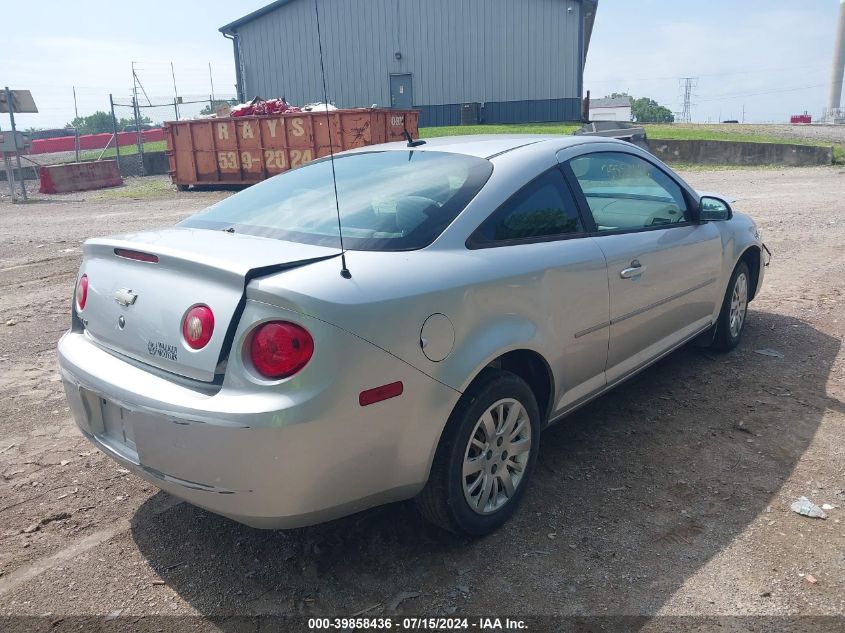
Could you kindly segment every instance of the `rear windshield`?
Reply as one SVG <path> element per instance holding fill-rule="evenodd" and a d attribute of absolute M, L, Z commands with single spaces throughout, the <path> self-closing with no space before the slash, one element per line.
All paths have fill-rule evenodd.
<path fill-rule="evenodd" d="M 484 185 L 492 172 L 492 165 L 487 159 L 443 152 L 410 150 L 357 153 L 338 157 L 334 160 L 344 246 L 349 249 L 383 251 L 418 249 L 431 243 L 462 210 Z M 325 158 L 281 174 L 246 189 L 183 221 L 180 226 L 225 230 L 316 245 L 339 246 L 339 235 L 331 162 Z"/>

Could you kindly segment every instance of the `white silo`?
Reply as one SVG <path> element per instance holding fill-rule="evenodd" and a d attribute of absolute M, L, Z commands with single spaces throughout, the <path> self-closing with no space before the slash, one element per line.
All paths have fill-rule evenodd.
<path fill-rule="evenodd" d="M 840 0 L 840 3 L 836 34 L 829 98 L 827 111 L 828 113 L 828 119 L 834 122 L 840 122 L 844 119 L 841 107 L 841 100 L 843 84 L 843 74 L 845 74 L 845 0 Z"/>

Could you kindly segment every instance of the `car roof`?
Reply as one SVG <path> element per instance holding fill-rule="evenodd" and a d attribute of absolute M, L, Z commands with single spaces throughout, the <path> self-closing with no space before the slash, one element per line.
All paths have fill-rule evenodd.
<path fill-rule="evenodd" d="M 524 147 L 552 141 L 546 149 L 550 151 L 557 151 L 566 147 L 597 141 L 596 137 L 563 135 L 525 134 L 489 134 L 487 135 L 463 135 L 447 136 L 425 139 L 425 143 L 411 149 L 415 151 L 438 151 L 464 154 L 488 159 Z M 372 146 L 367 146 L 354 151 L 393 150 L 406 150 L 410 149 L 405 141 L 401 141 Z M 603 142 L 611 139 L 601 138 Z"/>

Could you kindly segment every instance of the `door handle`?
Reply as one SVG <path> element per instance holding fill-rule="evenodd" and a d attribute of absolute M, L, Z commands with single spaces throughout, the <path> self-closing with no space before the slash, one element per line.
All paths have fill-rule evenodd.
<path fill-rule="evenodd" d="M 631 266 L 622 270 L 619 274 L 622 279 L 630 279 L 638 277 L 645 271 L 646 267 L 641 265 L 639 261 L 635 259 L 631 262 Z"/>

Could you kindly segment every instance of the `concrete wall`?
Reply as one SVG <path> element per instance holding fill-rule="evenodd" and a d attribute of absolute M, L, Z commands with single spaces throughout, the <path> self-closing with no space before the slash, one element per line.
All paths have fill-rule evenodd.
<path fill-rule="evenodd" d="M 166 175 L 169 169 L 169 165 L 166 152 L 161 151 L 157 152 L 145 152 L 144 157 L 145 175 Z M 141 176 L 140 165 L 137 154 L 130 155 L 121 155 L 119 162 L 119 167 L 122 177 Z M 26 180 L 39 180 L 39 172 L 36 167 L 23 165 L 23 173 Z M 0 184 L 5 183 L 6 179 L 6 173 L 2 161 L 0 161 Z M 16 167 L 12 167 L 17 181 L 18 179 L 18 173 Z M 87 162 L 97 162 L 95 161 L 84 161 Z"/>
<path fill-rule="evenodd" d="M 833 148 L 801 145 L 709 140 L 664 140 L 648 139 L 651 152 L 665 162 L 678 163 L 724 165 L 745 165 L 752 166 L 775 165 L 803 166 L 830 165 L 833 161 Z"/>
<path fill-rule="evenodd" d="M 119 172 L 117 161 L 113 160 L 104 160 L 75 163 L 67 163 L 42 167 L 40 171 L 40 192 L 50 194 L 62 193 L 91 190 L 122 185 L 123 181 Z"/>

